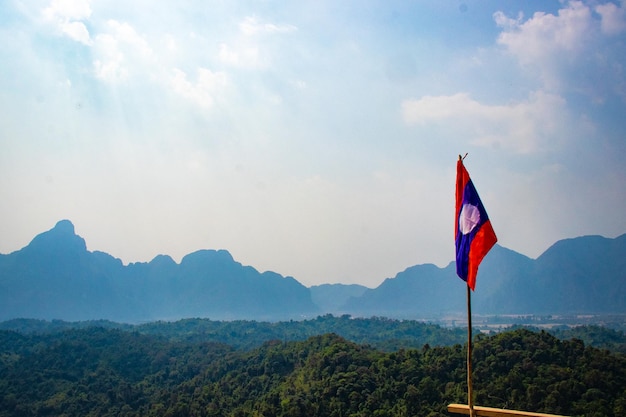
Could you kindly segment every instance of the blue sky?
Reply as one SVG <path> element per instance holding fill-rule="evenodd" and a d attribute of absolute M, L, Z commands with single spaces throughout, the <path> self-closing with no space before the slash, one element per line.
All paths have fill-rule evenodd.
<path fill-rule="evenodd" d="M 0 13 L 0 254 L 17 250 L 61 219 L 70 219 L 91 250 L 106 251 L 126 263 L 150 260 L 161 253 L 178 260 L 197 249 L 227 249 L 242 264 L 290 275 L 306 285 L 340 282 L 373 286 L 414 264 L 429 263 L 445 266 L 454 258 L 453 227 L 455 164 L 459 154 L 469 154 L 465 162 L 489 214 L 501 245 L 535 258 L 558 239 L 594 234 L 614 237 L 626 232 L 626 5 L 622 2 L 588 1 L 297 1 L 183 1 L 175 2 L 71 0 L 6 1 Z"/>

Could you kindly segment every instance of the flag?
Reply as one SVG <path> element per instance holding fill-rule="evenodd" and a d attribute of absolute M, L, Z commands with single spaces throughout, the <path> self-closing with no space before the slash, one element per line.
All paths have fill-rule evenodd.
<path fill-rule="evenodd" d="M 460 155 L 457 164 L 456 191 L 455 234 L 456 256 L 456 263 L 457 275 L 466 282 L 471 289 L 475 290 L 476 277 L 479 265 L 485 256 L 498 240 L 483 205 L 467 171 L 464 166 Z"/>

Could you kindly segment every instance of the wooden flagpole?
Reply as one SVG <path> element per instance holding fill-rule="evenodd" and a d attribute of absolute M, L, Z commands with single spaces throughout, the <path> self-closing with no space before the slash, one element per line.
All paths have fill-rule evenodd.
<path fill-rule="evenodd" d="M 473 393 L 472 364 L 472 325 L 471 302 L 471 290 L 469 285 L 467 285 L 467 302 L 468 324 L 468 340 L 467 365 L 468 405 L 450 404 L 448 407 L 448 411 L 453 413 L 466 414 L 472 417 L 559 417 L 567 417 L 560 415 L 537 413 L 513 410 L 508 410 L 477 406 L 477 409 L 474 408 Z"/>
<path fill-rule="evenodd" d="M 467 300 L 468 322 L 468 341 L 467 364 L 467 374 L 468 396 L 468 403 L 469 413 L 470 417 L 475 417 L 474 407 L 473 402 L 473 394 L 472 371 L 472 325 L 471 302 L 471 290 L 469 285 L 467 285 Z"/>

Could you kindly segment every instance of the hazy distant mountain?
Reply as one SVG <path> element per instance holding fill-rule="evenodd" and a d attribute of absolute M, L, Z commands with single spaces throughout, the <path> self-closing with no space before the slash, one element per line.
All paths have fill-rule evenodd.
<path fill-rule="evenodd" d="M 480 267 L 477 282 L 476 291 L 472 293 L 472 309 L 476 314 L 553 314 L 626 313 L 626 234 L 614 239 L 597 236 L 589 236 L 559 241 L 537 259 L 533 260 L 520 254 L 496 245 L 486 257 Z M 391 279 L 386 279 L 378 288 L 367 290 L 362 296 L 350 299 L 341 310 L 364 316 L 377 315 L 410 318 L 431 317 L 448 313 L 463 311 L 466 305 L 466 286 L 456 275 L 454 262 L 443 269 L 432 265 L 419 265 L 408 268 Z"/>
<path fill-rule="evenodd" d="M 348 285 L 344 284 L 324 284 L 310 287 L 311 294 L 313 302 L 324 312 L 335 314 L 344 312 L 342 309 L 350 298 L 356 297 L 360 297 L 368 288 L 364 286 L 356 284 L 352 284 Z"/>
<path fill-rule="evenodd" d="M 342 310 L 355 315 L 364 316 L 374 315 L 392 317 L 405 317 L 422 318 L 415 316 L 438 314 L 451 309 L 457 310 L 455 303 L 449 301 L 464 294 L 462 286 L 453 280 L 453 274 L 448 273 L 447 269 L 442 269 L 430 264 L 424 264 L 410 267 L 399 273 L 392 279 L 386 279 L 381 285 L 374 289 L 368 289 L 362 296 L 350 298 Z"/>
<path fill-rule="evenodd" d="M 589 312 L 626 312 L 626 234 L 613 239 L 596 236 L 588 236 L 563 240 L 556 243 L 540 256 L 536 261 L 536 294 L 541 295 L 544 308 L 554 304 L 566 311 Z"/>
<path fill-rule="evenodd" d="M 83 239 L 75 234 L 72 223 L 64 219 L 51 230 L 39 235 L 25 248 L 7 255 L 0 255 L 0 320 L 19 317 L 74 320 L 107 319 L 122 321 L 135 321 L 189 317 L 205 317 L 217 319 L 237 319 L 241 318 L 265 320 L 297 318 L 320 313 L 319 309 L 313 304 L 309 290 L 294 279 L 271 272 L 260 273 L 251 267 L 235 262 L 227 251 L 201 250 L 185 256 L 178 265 L 169 256 L 158 256 L 148 263 L 136 263 L 124 266 L 120 260 L 101 252 L 88 252 Z"/>
<path fill-rule="evenodd" d="M 121 261 L 105 253 L 87 251 L 85 241 L 75 234 L 72 222 L 63 219 L 52 229 L 37 236 L 24 248 L 7 255 L 0 255 L 0 320 L 15 318 L 31 318 L 77 320 L 105 319 L 126 322 L 202 317 L 218 320 L 239 319 L 271 320 L 296 319 L 327 313 L 404 318 L 432 319 L 451 313 L 464 313 L 466 306 L 466 286 L 455 274 L 454 262 L 443 268 L 428 264 L 412 266 L 373 289 L 357 285 L 323 285 L 306 288 L 294 279 L 271 272 L 260 273 L 251 266 L 242 266 L 225 250 L 200 250 L 185 256 L 179 264 L 167 255 L 159 255 L 149 262 L 123 265 Z M 536 260 L 496 245 L 480 266 L 476 289 L 472 296 L 474 312 L 478 314 L 499 314 L 626 313 L 626 234 L 614 239 L 591 235 L 557 242 Z"/>

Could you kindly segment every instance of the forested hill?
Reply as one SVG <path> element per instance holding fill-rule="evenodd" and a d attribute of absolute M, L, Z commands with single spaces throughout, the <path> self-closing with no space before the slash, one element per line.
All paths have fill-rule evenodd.
<path fill-rule="evenodd" d="M 386 352 L 352 342 L 333 334 L 314 336 L 305 340 L 288 342 L 273 341 L 251 350 L 235 350 L 227 345 L 207 342 L 173 340 L 160 336 L 99 327 L 91 327 L 44 334 L 29 334 L 0 330 L 0 417 L 59 416 L 320 416 L 448 416 L 446 404 L 466 401 L 465 349 L 460 345 L 408 349 Z M 518 329 L 491 336 L 477 336 L 474 351 L 474 385 L 477 404 L 577 416 L 626 416 L 626 356 L 586 346 L 578 339 L 562 341 L 546 333 Z"/>
<path fill-rule="evenodd" d="M 28 319 L 18 319 L 0 322 L 0 330 L 11 330 L 26 334 L 47 334 L 92 327 L 98 327 L 121 330 L 166 338 L 171 341 L 192 342 L 212 342 L 226 344 L 234 348 L 246 350 L 259 347 L 264 343 L 272 340 L 289 341 L 300 341 L 312 336 L 328 333 L 334 333 L 358 344 L 367 344 L 384 351 L 393 351 L 402 348 L 421 347 L 425 344 L 436 346 L 463 343 L 468 336 L 465 328 L 445 328 L 438 325 L 408 320 L 401 321 L 383 318 L 352 318 L 348 316 L 337 317 L 330 315 L 324 315 L 310 320 L 277 322 L 235 321 L 216 321 L 205 319 L 185 319 L 174 322 L 153 322 L 135 325 L 123 324 L 105 321 L 66 322 L 57 320 L 51 321 Z"/>
<path fill-rule="evenodd" d="M 338 317 L 330 315 L 324 315 L 311 320 L 279 322 L 233 321 L 215 321 L 207 319 L 185 319 L 174 322 L 156 322 L 134 325 L 103 321 L 66 322 L 58 320 L 50 321 L 30 319 L 18 319 L 0 322 L 0 330 L 9 330 L 24 334 L 49 334 L 95 327 L 120 330 L 164 338 L 172 342 L 211 342 L 229 345 L 235 349 L 246 350 L 256 348 L 269 341 L 301 341 L 313 336 L 329 333 L 334 333 L 355 343 L 368 345 L 383 351 L 395 351 L 402 348 L 420 348 L 427 344 L 431 346 L 449 346 L 466 343 L 467 337 L 467 329 L 462 327 L 448 328 L 433 324 L 410 320 L 396 320 L 384 318 L 353 318 L 346 315 Z M 601 326 L 578 326 L 570 328 L 555 328 L 549 332 L 562 340 L 573 338 L 581 339 L 588 345 L 617 352 L 626 353 L 626 336 L 623 331 Z M 475 328 L 475 335 L 480 332 Z"/>

